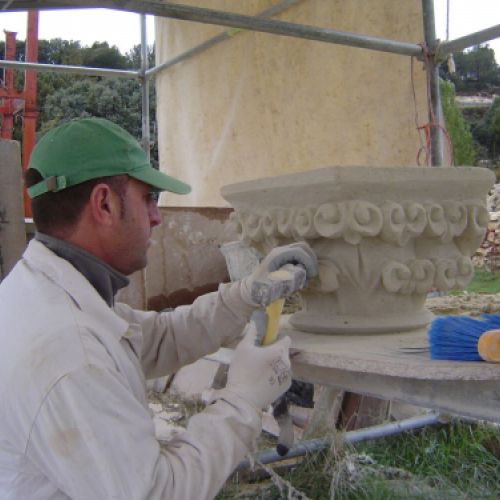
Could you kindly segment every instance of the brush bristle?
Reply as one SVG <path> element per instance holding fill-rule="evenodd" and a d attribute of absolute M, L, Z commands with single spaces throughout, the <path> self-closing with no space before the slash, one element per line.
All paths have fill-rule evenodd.
<path fill-rule="evenodd" d="M 432 323 L 428 332 L 431 359 L 444 360 L 482 361 L 477 349 L 477 345 L 479 338 L 485 331 L 500 327 L 500 317 L 496 315 L 488 315 L 479 320 L 464 316 L 457 316 L 437 317 Z"/>
<path fill-rule="evenodd" d="M 489 326 L 488 330 L 489 329 L 500 329 L 500 315 L 496 314 L 482 314 L 481 317 L 484 321 L 488 322 Z"/>

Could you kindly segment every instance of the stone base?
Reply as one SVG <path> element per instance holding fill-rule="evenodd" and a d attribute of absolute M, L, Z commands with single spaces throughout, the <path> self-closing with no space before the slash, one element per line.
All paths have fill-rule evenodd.
<path fill-rule="evenodd" d="M 428 311 L 421 311 L 413 313 L 405 313 L 403 317 L 399 315 L 372 317 L 353 316 L 341 315 L 329 317 L 321 316 L 305 311 L 301 311 L 294 314 L 290 317 L 290 324 L 296 329 L 307 332 L 325 334 L 371 334 L 390 333 L 413 330 L 419 328 L 424 327 L 432 321 L 434 315 Z"/>

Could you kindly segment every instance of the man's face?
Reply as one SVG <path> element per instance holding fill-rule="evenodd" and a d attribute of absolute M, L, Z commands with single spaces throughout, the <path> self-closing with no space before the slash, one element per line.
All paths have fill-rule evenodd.
<path fill-rule="evenodd" d="M 127 184 L 125 195 L 121 201 L 123 205 L 120 217 L 116 222 L 115 230 L 112 236 L 112 266 L 123 274 L 128 275 L 147 266 L 147 251 L 151 241 L 152 228 L 161 223 L 161 218 L 152 188 L 146 184 L 131 178 Z M 120 197 L 115 192 L 115 196 Z"/>

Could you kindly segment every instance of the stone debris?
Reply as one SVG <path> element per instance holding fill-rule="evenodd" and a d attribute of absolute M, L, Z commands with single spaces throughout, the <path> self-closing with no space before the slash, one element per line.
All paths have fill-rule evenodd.
<path fill-rule="evenodd" d="M 477 267 L 486 269 L 490 272 L 500 268 L 500 184 L 495 184 L 488 196 L 486 205 L 490 215 L 487 232 L 482 243 L 472 258 L 473 263 Z"/>
<path fill-rule="evenodd" d="M 472 258 L 474 265 L 479 268 L 484 268 L 487 270 L 492 272 L 500 268 L 500 211 L 490 211 L 490 221 L 488 224 L 487 232 L 481 244 Z"/>
<path fill-rule="evenodd" d="M 500 184 L 495 184 L 491 190 L 487 198 L 487 208 L 489 212 L 495 212 L 500 211 Z"/>
<path fill-rule="evenodd" d="M 426 308 L 436 315 L 462 315 L 479 316 L 484 313 L 492 314 L 500 314 L 500 294 L 489 294 L 465 293 L 460 295 L 451 295 L 436 297 L 431 297 L 426 300 Z"/>

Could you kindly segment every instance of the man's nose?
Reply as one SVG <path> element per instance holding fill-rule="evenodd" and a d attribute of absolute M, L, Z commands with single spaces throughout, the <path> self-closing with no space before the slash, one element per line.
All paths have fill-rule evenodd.
<path fill-rule="evenodd" d="M 151 204 L 149 212 L 149 218 L 151 227 L 154 227 L 160 224 L 162 220 L 160 212 L 158 207 L 155 202 L 154 204 Z"/>

